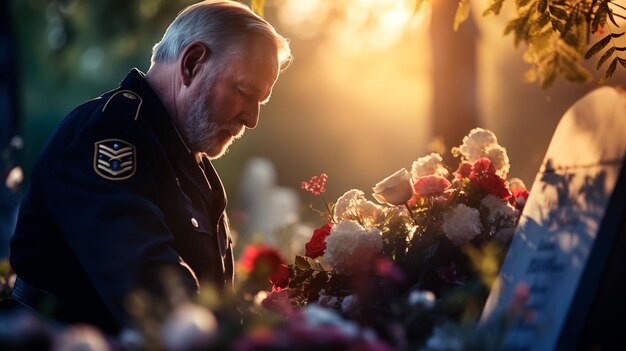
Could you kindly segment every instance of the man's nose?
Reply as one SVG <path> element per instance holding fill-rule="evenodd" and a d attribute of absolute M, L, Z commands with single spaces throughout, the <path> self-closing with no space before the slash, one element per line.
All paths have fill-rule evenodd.
<path fill-rule="evenodd" d="M 260 107 L 258 103 L 257 104 L 248 106 L 247 111 L 245 111 L 242 115 L 242 120 L 246 128 L 253 129 L 258 125 L 259 117 L 259 113 Z"/>

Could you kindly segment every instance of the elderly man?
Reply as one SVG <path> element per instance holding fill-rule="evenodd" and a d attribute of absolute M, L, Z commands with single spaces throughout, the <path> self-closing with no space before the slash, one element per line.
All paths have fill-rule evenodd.
<path fill-rule="evenodd" d="M 47 144 L 34 168 L 30 188 L 24 199 L 11 245 L 11 264 L 18 277 L 12 297 L 27 307 L 48 313 L 66 322 L 89 322 L 112 332 L 127 324 L 129 318 L 124 307 L 128 293 L 138 288 L 157 293 L 162 290 L 159 276 L 164 267 L 177 272 L 184 287 L 193 296 L 204 283 L 223 289 L 233 282 L 233 253 L 225 210 L 226 198 L 221 182 L 209 160 L 222 155 L 234 140 L 257 125 L 260 105 L 268 100 L 280 71 L 290 60 L 289 44 L 272 26 L 239 3 L 228 1 L 205 1 L 185 8 L 166 31 L 161 41 L 154 46 L 151 66 L 146 75 L 133 68 L 121 83 L 120 87 L 78 107 L 66 117 Z"/>

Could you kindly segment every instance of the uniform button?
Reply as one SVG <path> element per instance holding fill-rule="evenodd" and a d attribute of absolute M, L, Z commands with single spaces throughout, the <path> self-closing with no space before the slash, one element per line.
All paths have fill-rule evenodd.
<path fill-rule="evenodd" d="M 192 223 L 193 227 L 198 228 L 199 225 L 197 220 L 195 218 L 191 218 L 191 225 Z"/>
<path fill-rule="evenodd" d="M 125 97 L 132 100 L 136 99 L 136 98 L 133 94 L 126 92 L 124 92 L 123 95 Z"/>

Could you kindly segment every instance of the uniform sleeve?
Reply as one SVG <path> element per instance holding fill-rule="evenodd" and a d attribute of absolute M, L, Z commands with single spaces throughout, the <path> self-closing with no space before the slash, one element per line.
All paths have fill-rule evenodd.
<path fill-rule="evenodd" d="M 173 236 L 165 223 L 164 215 L 154 200 L 158 191 L 154 177 L 157 170 L 154 151 L 144 126 L 132 119 L 135 110 L 130 105 L 130 112 L 123 104 L 119 106 L 111 105 L 105 113 L 98 109 L 87 124 L 71 137 L 61 138 L 55 142 L 68 144 L 61 146 L 62 152 L 48 163 L 49 173 L 44 182 L 46 201 L 66 240 L 104 302 L 119 322 L 125 326 L 127 319 L 123 306 L 125 298 L 131 290 L 139 285 L 157 284 L 158 271 L 165 266 L 173 267 L 182 276 L 184 285 L 190 290 L 197 290 L 197 280 L 173 248 Z"/>

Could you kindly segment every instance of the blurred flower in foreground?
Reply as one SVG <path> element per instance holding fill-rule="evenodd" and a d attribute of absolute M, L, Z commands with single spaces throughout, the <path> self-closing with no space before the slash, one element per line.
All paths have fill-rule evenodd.
<path fill-rule="evenodd" d="M 435 306 L 436 298 L 434 293 L 430 291 L 426 291 L 414 290 L 409 294 L 408 301 L 409 305 L 421 307 L 425 309 L 431 309 Z"/>
<path fill-rule="evenodd" d="M 218 335 L 218 325 L 216 317 L 207 309 L 198 305 L 188 303 L 178 306 L 166 319 L 161 330 L 162 345 L 167 350 L 177 351 L 192 350 L 198 350 L 206 348 L 212 344 L 216 339 Z"/>
<path fill-rule="evenodd" d="M 410 173 L 404 168 L 403 168 L 384 179 L 378 183 L 372 189 L 374 193 L 372 195 L 376 200 L 383 204 L 388 204 L 400 206 L 405 204 L 410 200 L 413 195 L 413 191 Z"/>
<path fill-rule="evenodd" d="M 68 327 L 56 338 L 53 350 L 56 351 L 107 351 L 112 350 L 101 331 L 94 327 L 89 325 L 74 325 Z"/>
<path fill-rule="evenodd" d="M 268 279 L 275 288 L 285 288 L 289 282 L 289 270 L 281 254 L 276 249 L 260 244 L 258 245 L 248 245 L 244 250 L 239 260 L 240 266 L 245 273 L 249 274 L 249 277 L 261 280 Z"/>
<path fill-rule="evenodd" d="M 6 178 L 5 183 L 6 187 L 11 190 L 16 191 L 20 184 L 23 182 L 24 176 L 22 168 L 18 166 L 11 169 L 8 174 Z"/>

